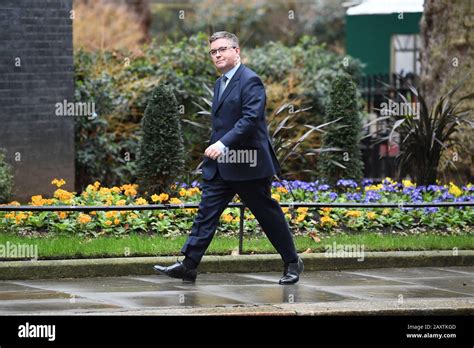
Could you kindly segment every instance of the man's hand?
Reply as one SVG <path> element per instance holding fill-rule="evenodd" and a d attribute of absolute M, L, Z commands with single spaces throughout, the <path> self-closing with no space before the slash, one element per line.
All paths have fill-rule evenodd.
<path fill-rule="evenodd" d="M 222 142 L 218 141 L 217 142 L 211 145 L 206 149 L 204 155 L 214 160 L 216 159 L 223 154 L 225 149 L 225 145 Z"/>

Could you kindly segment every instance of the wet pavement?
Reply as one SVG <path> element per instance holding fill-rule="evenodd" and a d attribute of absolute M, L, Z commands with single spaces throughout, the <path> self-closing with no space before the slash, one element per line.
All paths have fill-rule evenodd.
<path fill-rule="evenodd" d="M 199 274 L 196 284 L 186 283 L 160 275 L 95 278 L 0 281 L 0 315 L 61 314 L 65 315 L 88 314 L 124 315 L 131 314 L 210 314 L 221 313 L 241 313 L 243 307 L 247 312 L 256 311 L 272 314 L 313 314 L 336 308 L 340 312 L 350 313 L 351 309 L 359 311 L 369 308 L 376 310 L 384 309 L 417 308 L 422 305 L 429 309 L 461 307 L 470 314 L 474 311 L 474 266 L 454 267 L 391 268 L 336 271 L 305 272 L 298 284 L 289 286 L 278 285 L 279 273 L 227 273 Z M 311 312 L 294 310 L 311 307 Z"/>

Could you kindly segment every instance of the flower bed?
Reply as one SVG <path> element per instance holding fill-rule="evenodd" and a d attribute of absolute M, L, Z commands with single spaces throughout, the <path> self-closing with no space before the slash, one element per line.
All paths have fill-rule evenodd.
<path fill-rule="evenodd" d="M 342 233 L 377 232 L 388 233 L 418 233 L 426 231 L 435 231 L 443 233 L 472 233 L 474 229 L 474 209 L 469 207 L 415 208 L 381 208 L 359 209 L 333 208 L 300 208 L 282 208 L 294 233 L 309 233 L 314 236 Z M 89 213 L 73 212 L 0 212 L 0 230 L 22 234 L 37 233 L 70 233 L 95 236 L 104 234 L 121 235 L 133 232 L 154 234 L 179 235 L 190 231 L 197 209 L 182 208 L 169 210 L 143 211 L 94 211 Z M 381 183 L 375 184 L 369 180 L 364 180 L 360 185 L 351 180 L 339 180 L 335 188 L 318 182 L 286 181 L 272 183 L 272 197 L 280 202 L 327 202 L 392 203 L 449 202 L 464 202 L 473 200 L 474 185 L 470 184 L 460 187 L 452 183 L 445 185 L 417 186 L 406 179 L 399 183 L 387 178 Z M 141 205 L 165 203 L 173 204 L 190 203 L 199 203 L 201 196 L 199 183 L 173 185 L 171 194 L 162 193 L 153 195 L 147 200 L 137 195 L 137 185 L 131 184 L 109 188 L 103 187 L 97 182 L 88 186 L 80 195 L 60 188 L 65 184 L 64 180 L 53 179 L 52 184 L 58 186 L 52 198 L 45 198 L 40 195 L 31 197 L 30 206 L 60 206 L 67 205 L 88 206 L 103 205 L 110 206 Z M 226 233 L 237 233 L 239 228 L 239 208 L 227 208 L 222 215 L 218 231 Z M 249 233 L 261 233 L 260 227 L 253 214 L 246 208 L 244 229 Z M 11 202 L 6 205 L 21 205 L 17 202 Z M 233 200 L 239 202 L 238 195 Z"/>

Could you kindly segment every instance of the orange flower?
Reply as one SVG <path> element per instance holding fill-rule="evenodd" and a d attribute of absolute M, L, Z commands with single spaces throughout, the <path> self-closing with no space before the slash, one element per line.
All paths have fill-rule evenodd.
<path fill-rule="evenodd" d="M 28 217 L 28 215 L 22 212 L 20 212 L 15 216 L 16 222 L 16 224 L 19 224 L 23 222 L 23 220 L 27 219 Z"/>
<path fill-rule="evenodd" d="M 63 211 L 59 212 L 56 212 L 58 216 L 60 219 L 64 219 L 67 218 L 67 212 Z"/>
<path fill-rule="evenodd" d="M 139 198 L 135 200 L 135 204 L 138 205 L 146 205 L 149 203 L 145 200 L 147 199 L 141 198 Z"/>
<path fill-rule="evenodd" d="M 87 214 L 80 213 L 79 218 L 78 216 L 78 221 L 82 224 L 86 224 L 90 222 L 92 220 L 91 216 L 90 216 Z"/>
<path fill-rule="evenodd" d="M 170 204 L 182 204 L 182 201 L 179 199 L 174 197 L 170 199 Z"/>
<path fill-rule="evenodd" d="M 44 203 L 42 195 L 36 195 L 31 197 L 31 205 L 36 206 L 43 206 Z"/>
<path fill-rule="evenodd" d="M 165 193 L 161 193 L 160 195 L 155 194 L 151 196 L 151 198 L 153 202 L 160 202 L 167 201 L 169 199 L 169 195 Z"/>
<path fill-rule="evenodd" d="M 330 226 L 336 226 L 337 224 L 338 223 L 331 218 L 332 217 L 326 216 L 322 216 L 320 222 L 321 226 L 329 225 Z"/>
<path fill-rule="evenodd" d="M 73 197 L 73 193 L 67 191 L 62 189 L 57 189 L 54 193 L 54 197 L 55 197 L 61 201 L 68 203 Z"/>
<path fill-rule="evenodd" d="M 122 186 L 121 189 L 124 190 L 124 194 L 127 196 L 134 196 L 137 194 L 137 190 L 138 186 L 137 184 L 126 184 Z"/>
<path fill-rule="evenodd" d="M 228 214 L 224 214 L 222 217 L 222 221 L 223 220 L 227 223 L 228 223 L 232 222 L 233 218 L 232 215 Z"/>
<path fill-rule="evenodd" d="M 106 218 L 112 218 L 116 216 L 117 214 L 118 216 L 118 211 L 107 211 L 105 214 Z"/>
<path fill-rule="evenodd" d="M 323 214 L 327 214 L 331 212 L 332 208 L 328 207 L 324 207 L 321 209 L 323 212 Z"/>

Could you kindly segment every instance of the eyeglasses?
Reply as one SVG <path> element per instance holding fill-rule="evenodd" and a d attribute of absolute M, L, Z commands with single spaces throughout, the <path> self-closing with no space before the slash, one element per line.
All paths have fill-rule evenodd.
<path fill-rule="evenodd" d="M 236 46 L 230 46 L 232 47 L 226 46 L 222 47 L 221 47 L 217 49 L 213 49 L 209 51 L 209 54 L 212 56 L 216 56 L 217 52 L 219 52 L 221 54 L 227 50 L 227 49 L 232 48 L 236 48 Z"/>

